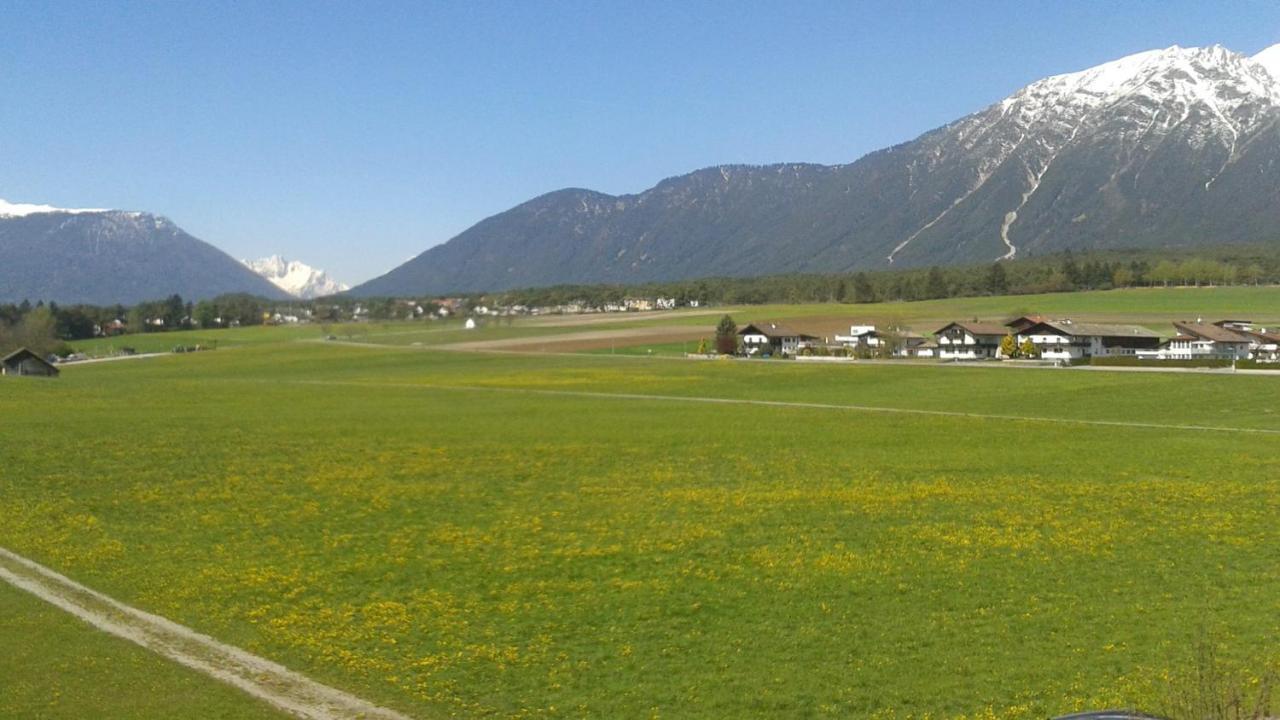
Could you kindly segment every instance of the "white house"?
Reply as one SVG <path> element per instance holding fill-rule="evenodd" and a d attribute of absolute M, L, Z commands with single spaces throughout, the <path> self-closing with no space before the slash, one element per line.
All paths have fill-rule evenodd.
<path fill-rule="evenodd" d="M 1195 353 L 1196 357 L 1236 360 L 1249 358 L 1252 344 L 1249 336 L 1237 330 L 1213 324 L 1199 321 L 1195 322 L 1175 322 L 1174 326 L 1180 336 L 1190 338 L 1189 346 Z"/>
<path fill-rule="evenodd" d="M 1139 358 L 1157 360 L 1175 360 L 1220 359 L 1225 360 L 1244 359 L 1249 358 L 1255 341 L 1249 334 L 1228 327 L 1196 321 L 1192 322 L 1175 322 L 1174 326 L 1178 334 L 1153 350 L 1140 350 L 1136 353 Z"/>
<path fill-rule="evenodd" d="M 1000 324 L 973 321 L 969 322 L 952 322 L 934 332 L 938 348 L 938 357 L 945 360 L 965 360 L 997 358 L 1001 341 L 1008 332 L 1007 328 Z"/>
<path fill-rule="evenodd" d="M 477 326 L 476 322 L 474 318 L 467 318 L 464 324 L 464 329 L 470 330 L 475 329 Z"/>
<path fill-rule="evenodd" d="M 1119 356 L 1133 356 L 1140 350 L 1154 350 L 1160 346 L 1160 338 L 1157 334 L 1141 326 L 1112 324 L 1080 323 L 1069 320 L 1043 321 L 1024 326 L 1016 334 L 1015 339 L 1019 346 L 1029 340 L 1036 348 L 1038 357 L 1050 360 L 1073 360 L 1092 357 Z"/>
<path fill-rule="evenodd" d="M 836 342 L 851 348 L 878 348 L 882 342 L 882 338 L 874 325 L 851 325 L 848 336 L 836 334 L 834 338 Z"/>
<path fill-rule="evenodd" d="M 1268 332 L 1265 327 L 1245 333 L 1252 341 L 1250 355 L 1251 359 L 1261 362 L 1280 362 L 1280 334 Z"/>
<path fill-rule="evenodd" d="M 794 331 L 772 323 L 760 323 L 746 325 L 737 332 L 741 338 L 744 350 L 749 355 L 774 354 L 789 356 L 796 354 L 800 349 L 811 346 L 816 337 Z"/>
<path fill-rule="evenodd" d="M 1234 331 L 1250 340 L 1250 359 L 1261 362 L 1273 362 L 1280 361 L 1280 333 L 1270 332 L 1264 327 L 1255 328 L 1251 321 L 1243 320 L 1220 320 L 1213 324 L 1217 326 Z"/>
<path fill-rule="evenodd" d="M 676 308 L 677 304 L 676 298 L 672 297 L 662 298 L 664 297 L 658 297 L 655 302 L 657 308 L 663 310 L 668 310 Z"/>

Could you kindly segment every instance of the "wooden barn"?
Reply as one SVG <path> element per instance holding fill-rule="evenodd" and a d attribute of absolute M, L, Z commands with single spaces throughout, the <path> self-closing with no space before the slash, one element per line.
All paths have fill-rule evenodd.
<path fill-rule="evenodd" d="M 59 369 L 35 353 L 26 348 L 21 348 L 0 360 L 0 375 L 58 377 Z"/>

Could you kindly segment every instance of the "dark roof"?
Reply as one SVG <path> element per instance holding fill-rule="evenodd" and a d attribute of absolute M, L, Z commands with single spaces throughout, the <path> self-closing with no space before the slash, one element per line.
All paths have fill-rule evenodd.
<path fill-rule="evenodd" d="M 968 332 L 973 335 L 997 335 L 1002 336 L 1010 333 L 1008 328 L 1003 325 L 996 323 L 969 321 L 956 321 L 947 324 L 935 332 L 935 335 L 940 334 L 953 326 L 958 327 Z"/>
<path fill-rule="evenodd" d="M 753 334 L 760 334 L 770 338 L 792 337 L 807 338 L 811 339 L 815 337 L 772 323 L 751 323 L 738 330 L 738 335 Z"/>
<path fill-rule="evenodd" d="M 7 364 L 19 361 L 25 358 L 32 358 L 48 363 L 41 358 L 35 353 L 27 348 L 23 347 L 0 359 L 0 363 Z"/>
<path fill-rule="evenodd" d="M 1237 331 L 1224 328 L 1213 324 L 1201 322 L 1173 322 L 1174 327 L 1181 333 L 1217 342 L 1236 343 L 1249 343 L 1249 338 Z"/>
<path fill-rule="evenodd" d="M 27 348 L 23 347 L 0 359 L 0 365 L 7 366 L 15 366 L 24 360 L 34 360 L 50 369 L 56 374 L 60 371 L 45 359 Z"/>
<path fill-rule="evenodd" d="M 1037 327 L 1046 327 L 1068 336 L 1079 337 L 1086 337 L 1147 338 L 1152 339 L 1160 337 L 1157 333 L 1139 325 L 1117 324 L 1083 323 L 1071 321 L 1044 321 L 1023 330 L 1023 334 Z"/>
<path fill-rule="evenodd" d="M 1020 325 L 1028 326 L 1040 323 L 1045 321 L 1044 316 L 1037 314 L 1033 314 L 1016 317 L 1004 323 L 1005 327 L 1012 327 Z"/>

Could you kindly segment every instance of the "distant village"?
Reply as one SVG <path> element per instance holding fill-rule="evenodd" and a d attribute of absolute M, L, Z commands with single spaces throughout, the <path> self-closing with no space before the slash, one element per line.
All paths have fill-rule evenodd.
<path fill-rule="evenodd" d="M 871 324 L 851 325 L 848 334 L 823 339 L 772 323 L 751 323 L 737 330 L 741 355 L 807 358 L 913 358 L 958 361 L 993 360 L 1028 360 L 1072 364 L 1098 359 L 1128 359 L 1136 361 L 1213 362 L 1223 364 L 1244 361 L 1268 363 L 1280 362 L 1280 333 L 1246 320 L 1191 321 L 1173 322 L 1170 334 L 1162 335 L 1140 325 L 1094 323 L 1027 315 L 1004 322 L 954 321 L 933 330 L 930 338 L 906 328 L 879 328 Z"/>

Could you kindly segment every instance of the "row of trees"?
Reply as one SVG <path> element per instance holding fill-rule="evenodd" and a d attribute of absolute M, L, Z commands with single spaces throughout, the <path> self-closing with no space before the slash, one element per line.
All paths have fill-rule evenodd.
<path fill-rule="evenodd" d="M 968 296 L 1022 294 L 1153 286 L 1280 283 L 1280 248 L 1220 247 L 1211 252 L 1134 251 L 1076 254 L 1070 251 L 1057 255 L 980 265 L 862 272 L 847 274 L 793 274 L 746 278 L 709 278 L 696 280 L 628 285 L 568 285 L 511 291 L 477 298 L 500 305 L 557 306 L 579 303 L 597 307 L 629 297 L 674 297 L 681 306 L 694 299 L 701 303 L 740 304 L 837 302 L 850 303 L 925 300 Z"/>
<path fill-rule="evenodd" d="M 26 312 L 18 316 L 7 308 L 0 308 L 0 356 L 4 356 L 18 348 L 25 347 L 43 356 L 47 354 L 65 352 L 65 344 L 57 335 L 57 322 L 51 308 L 41 305 L 37 307 L 28 308 Z"/>

